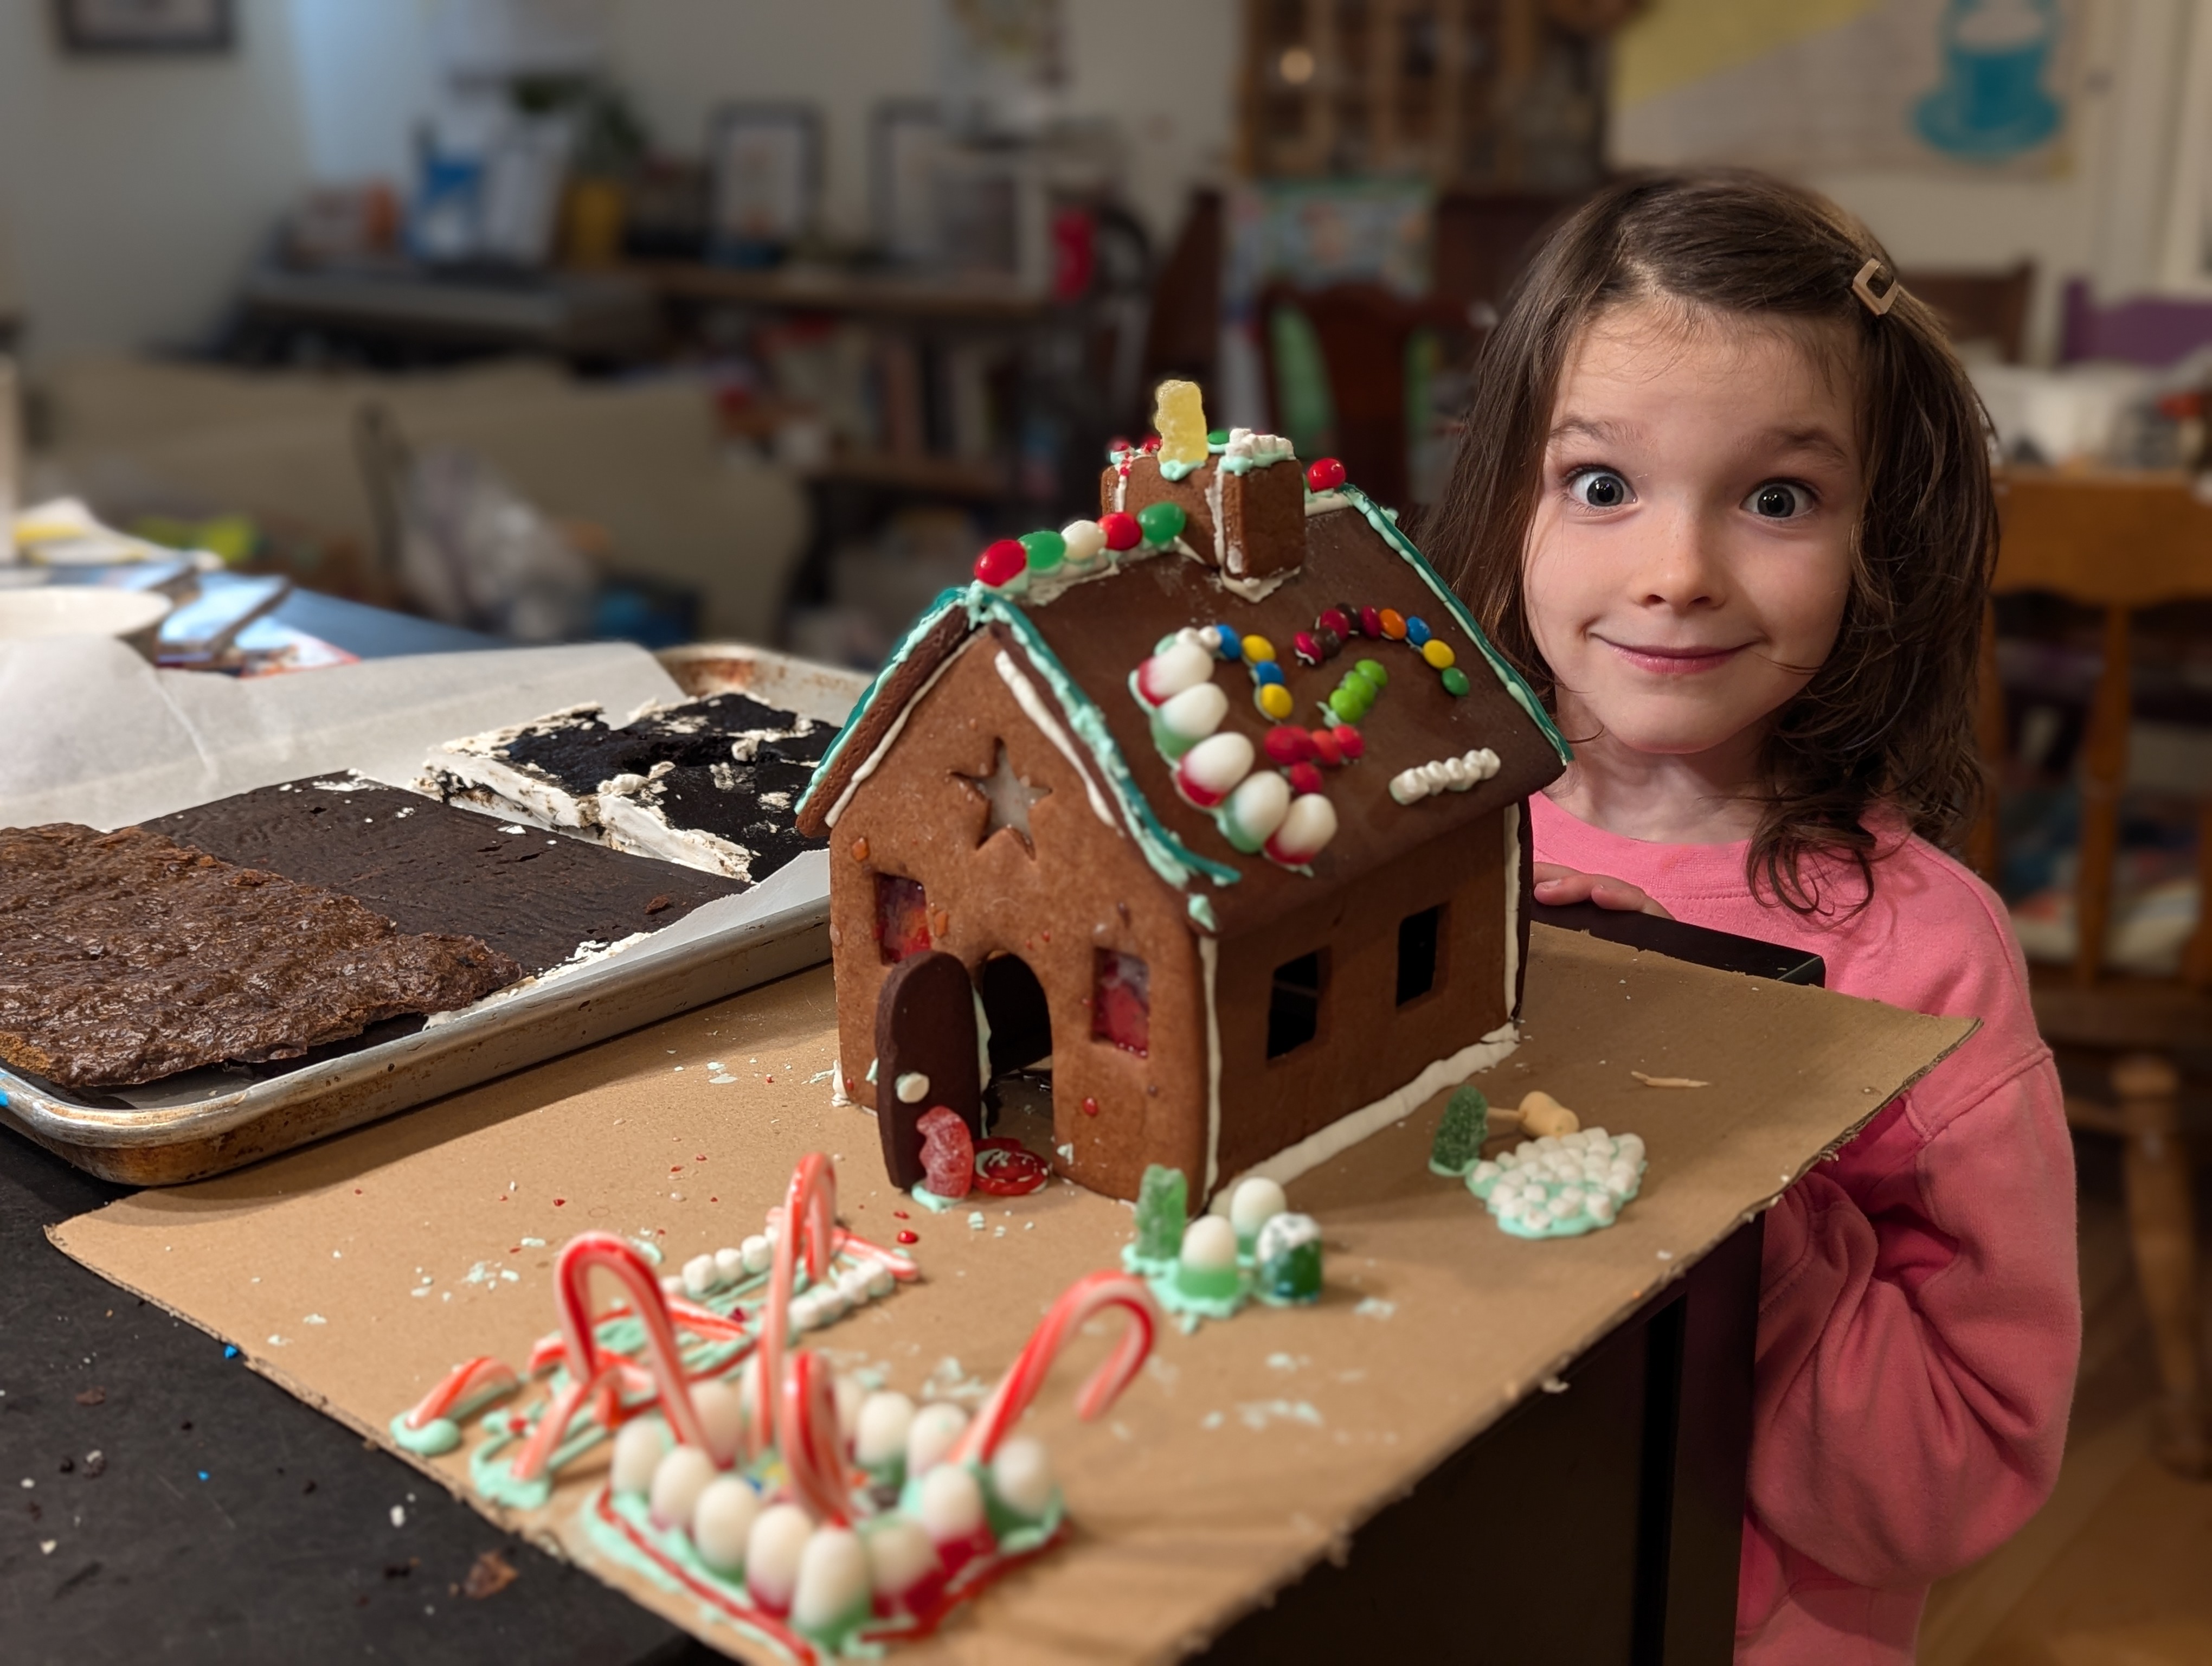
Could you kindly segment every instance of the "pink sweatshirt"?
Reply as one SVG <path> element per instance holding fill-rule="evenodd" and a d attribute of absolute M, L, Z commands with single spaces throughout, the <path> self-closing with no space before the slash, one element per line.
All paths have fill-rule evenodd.
<path fill-rule="evenodd" d="M 1826 924 L 1749 895 L 1743 844 L 1678 845 L 1639 842 L 1588 826 L 1538 794 L 1533 806 L 1536 860 L 1636 884 L 1684 921 L 1812 950 L 1825 958 L 1829 988 L 1929 1013 L 1978 1017 L 1981 1028 L 1766 1215 L 1749 1484 L 1741 1564 L 1737 1660 L 1761 1666 L 1909 1663 L 1927 1586 L 1992 1550 L 2024 1524 L 2056 1483 L 2080 1344 L 2073 1164 L 2058 1079 L 2030 1009 L 2024 964 L 1996 897 L 1964 867 L 1920 839 L 1905 839 L 1875 866 L 1875 898 L 1863 913 Z M 1859 882 L 1847 869 L 1841 894 L 1855 901 Z"/>

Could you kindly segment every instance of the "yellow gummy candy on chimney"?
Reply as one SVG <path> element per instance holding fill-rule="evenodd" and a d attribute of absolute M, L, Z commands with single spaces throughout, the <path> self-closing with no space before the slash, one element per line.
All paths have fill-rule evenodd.
<path fill-rule="evenodd" d="M 1155 426 L 1162 442 L 1159 455 L 1161 461 L 1194 468 L 1207 459 L 1206 426 L 1200 387 L 1191 381 L 1171 380 L 1159 383 L 1156 393 Z"/>

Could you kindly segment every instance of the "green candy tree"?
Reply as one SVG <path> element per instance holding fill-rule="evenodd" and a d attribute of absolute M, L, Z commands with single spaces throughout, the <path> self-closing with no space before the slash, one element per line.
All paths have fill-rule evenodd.
<path fill-rule="evenodd" d="M 1438 1175 L 1463 1177 L 1480 1161 L 1481 1148 L 1487 1136 L 1488 1104 L 1484 1095 L 1472 1085 L 1462 1085 L 1450 1096 L 1433 1140 L 1428 1166 Z"/>

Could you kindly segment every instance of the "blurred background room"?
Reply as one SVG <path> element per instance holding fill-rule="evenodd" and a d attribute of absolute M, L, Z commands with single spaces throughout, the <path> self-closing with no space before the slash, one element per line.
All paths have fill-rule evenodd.
<path fill-rule="evenodd" d="M 1938 1591 L 1923 1658 L 1990 1663 L 2212 1661 L 2212 1485 L 2205 1482 L 2202 1172 L 2212 948 L 2202 908 L 2212 855 L 2212 8 L 2200 0 L 22 0 L 0 9 L 0 429 L 1 593 L 94 587 L 173 599 L 149 650 L 165 665 L 260 677 L 393 651 L 512 642 L 747 643 L 868 670 L 988 541 L 1092 513 L 1109 445 L 1143 435 L 1160 378 L 1200 380 L 1211 421 L 1287 435 L 1302 457 L 1332 455 L 1415 530 L 1450 471 L 1473 362 L 1542 230 L 1604 179 L 1639 167 L 1750 164 L 1814 185 L 1864 218 L 1951 328 L 1992 415 L 2006 508 L 1981 727 L 1998 795 L 1966 854 L 2005 898 L 2076 1098 L 2089 1337 L 2066 1481 L 2027 1534 Z"/>

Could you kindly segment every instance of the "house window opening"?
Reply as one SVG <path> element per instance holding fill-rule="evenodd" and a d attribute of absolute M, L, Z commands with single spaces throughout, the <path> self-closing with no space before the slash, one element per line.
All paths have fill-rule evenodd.
<path fill-rule="evenodd" d="M 1279 966 L 1273 974 L 1267 1021 L 1267 1057 L 1272 1060 L 1283 1056 L 1314 1040 L 1318 1033 L 1326 970 L 1322 954 L 1315 951 Z"/>
<path fill-rule="evenodd" d="M 1049 1061 L 1054 1049 L 1049 1004 L 1041 982 L 1027 963 L 1017 955 L 1000 952 L 986 959 L 977 972 L 977 990 L 989 1031 L 988 1047 L 989 1068 L 994 1078 Z"/>
<path fill-rule="evenodd" d="M 884 964 L 892 964 L 931 948 L 925 889 L 921 882 L 906 877 L 879 873 L 875 876 L 876 934 Z"/>
<path fill-rule="evenodd" d="M 1146 962 L 1137 957 L 1110 950 L 1095 950 L 1091 1034 L 1095 1039 L 1107 1041 L 1140 1057 L 1149 1056 L 1149 971 Z"/>
<path fill-rule="evenodd" d="M 1395 1002 L 1401 1007 L 1429 993 L 1436 985 L 1443 906 L 1438 905 L 1404 917 L 1399 927 Z"/>

